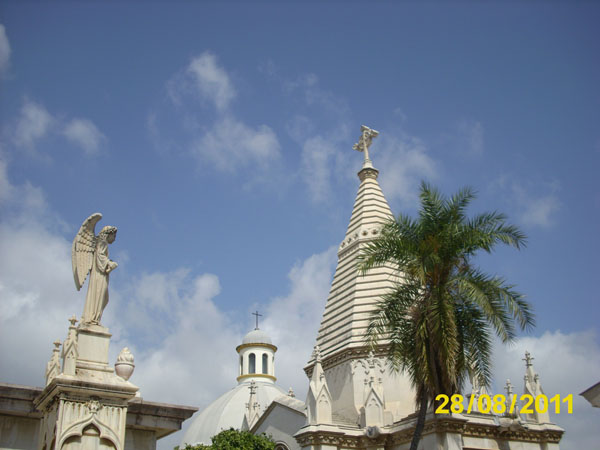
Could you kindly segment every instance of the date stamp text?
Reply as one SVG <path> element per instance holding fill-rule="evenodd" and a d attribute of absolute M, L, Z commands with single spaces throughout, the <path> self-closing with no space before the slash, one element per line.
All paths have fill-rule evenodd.
<path fill-rule="evenodd" d="M 476 397 L 470 395 L 466 412 L 469 414 L 474 410 L 486 414 L 490 413 L 503 414 L 507 412 L 510 414 L 533 414 L 534 411 L 541 414 L 547 412 L 552 406 L 556 415 L 566 411 L 567 414 L 573 414 L 573 395 L 569 394 L 561 400 L 560 395 L 557 394 L 550 398 L 543 394 L 535 396 L 528 394 L 524 394 L 519 397 L 519 405 L 517 405 L 517 395 L 511 395 L 509 401 L 503 393 L 492 396 L 485 394 Z M 435 410 L 435 414 L 461 413 L 465 411 L 462 395 L 456 394 L 449 397 L 445 394 L 436 395 L 436 402 L 441 402 Z M 564 403 L 566 408 L 561 407 Z"/>

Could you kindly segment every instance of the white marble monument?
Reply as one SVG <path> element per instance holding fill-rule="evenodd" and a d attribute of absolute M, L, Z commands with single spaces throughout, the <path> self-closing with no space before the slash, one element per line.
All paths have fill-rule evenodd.
<path fill-rule="evenodd" d="M 117 229 L 110 226 L 104 227 L 99 235 L 95 235 L 95 225 L 103 216 L 97 212 L 85 220 L 73 242 L 72 251 L 72 267 L 76 287 L 79 291 L 89 273 L 90 277 L 81 324 L 77 327 L 75 317 L 71 317 L 67 337 L 62 345 L 57 341 L 46 370 L 46 387 L 35 401 L 35 407 L 43 413 L 38 444 L 40 450 L 59 449 L 63 450 L 124 449 L 127 411 L 128 403 L 137 395 L 138 387 L 127 381 L 133 369 L 133 356 L 125 348 L 116 363 L 124 377 L 118 375 L 109 364 L 108 355 L 111 333 L 100 322 L 104 309 L 108 302 L 108 282 L 110 273 L 118 264 L 108 258 L 108 245 L 114 242 Z"/>

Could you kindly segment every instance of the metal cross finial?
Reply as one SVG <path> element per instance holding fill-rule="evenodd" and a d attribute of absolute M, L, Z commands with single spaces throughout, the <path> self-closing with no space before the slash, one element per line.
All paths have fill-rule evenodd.
<path fill-rule="evenodd" d="M 525 358 L 523 359 L 526 363 L 526 367 L 531 367 L 532 365 L 532 360 L 534 359 L 527 350 L 525 353 Z"/>
<path fill-rule="evenodd" d="M 260 315 L 262 317 L 263 315 L 258 313 L 258 311 L 257 311 L 254 313 L 251 314 L 256 316 L 256 325 L 255 329 L 257 330 L 259 329 L 258 324 L 258 319 Z"/>
<path fill-rule="evenodd" d="M 368 127 L 362 124 L 361 129 L 361 135 L 359 139 L 358 143 L 353 145 L 353 149 L 358 150 L 356 151 L 364 152 L 365 158 L 365 164 L 370 163 L 369 152 L 368 154 L 368 149 L 371 145 L 372 139 L 378 136 L 379 132 Z"/>

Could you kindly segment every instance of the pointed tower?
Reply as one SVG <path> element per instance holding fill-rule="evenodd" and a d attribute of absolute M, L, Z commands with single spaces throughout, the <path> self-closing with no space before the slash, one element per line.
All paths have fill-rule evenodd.
<path fill-rule="evenodd" d="M 377 181 L 378 173 L 369 156 L 369 147 L 378 132 L 362 125 L 360 138 L 353 148 L 364 153 L 364 163 L 358 174 L 360 183 L 346 234 L 338 249 L 338 262 L 317 337 L 323 368 L 333 403 L 333 421 L 342 424 L 359 424 L 361 420 L 361 410 L 365 412 L 365 388 L 372 380 L 376 380 L 378 401 L 382 403 L 379 407 L 383 407 L 382 399 L 385 391 L 386 411 L 381 411 L 381 416 L 398 420 L 414 411 L 414 397 L 408 382 L 403 376 L 389 372 L 385 358 L 386 352 L 385 345 L 381 346 L 369 362 L 369 349 L 365 342 L 365 335 L 371 315 L 382 296 L 395 286 L 397 280 L 396 271 L 392 264 L 370 270 L 366 275 L 362 276 L 357 269 L 359 252 L 379 234 L 383 224 L 393 217 L 391 210 Z M 311 376 L 315 363 L 314 356 L 305 368 L 307 375 Z M 373 395 L 368 397 L 371 404 Z"/>
<path fill-rule="evenodd" d="M 309 386 L 306 403 L 307 413 L 307 423 L 311 425 L 322 424 L 332 424 L 332 400 L 321 364 L 321 360 L 319 347 L 315 346 L 313 357 L 315 361 Z"/>
<path fill-rule="evenodd" d="M 526 366 L 526 370 L 524 378 L 524 394 L 529 395 L 536 399 L 538 395 L 543 395 L 544 393 L 539 379 L 539 375 L 535 372 L 532 362 L 534 358 L 526 350 L 524 359 Z M 524 414 L 526 422 L 545 423 L 550 423 L 550 419 L 548 411 L 548 407 L 545 412 L 539 412 L 534 403 L 531 414 Z"/>

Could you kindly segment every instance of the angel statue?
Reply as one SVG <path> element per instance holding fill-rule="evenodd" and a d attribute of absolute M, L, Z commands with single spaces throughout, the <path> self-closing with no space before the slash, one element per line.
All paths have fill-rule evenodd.
<path fill-rule="evenodd" d="M 72 265 L 75 284 L 79 292 L 89 272 L 90 276 L 84 309 L 81 324 L 100 324 L 100 319 L 109 299 L 108 292 L 109 273 L 117 267 L 117 263 L 108 258 L 108 244 L 113 243 L 116 237 L 117 228 L 112 226 L 104 226 L 98 236 L 95 235 L 95 225 L 103 216 L 99 213 L 95 213 L 86 219 L 81 226 L 73 242 L 72 249 Z"/>

